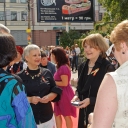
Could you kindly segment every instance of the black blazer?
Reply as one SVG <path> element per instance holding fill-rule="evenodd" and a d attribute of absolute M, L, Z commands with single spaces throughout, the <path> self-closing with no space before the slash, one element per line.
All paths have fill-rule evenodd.
<path fill-rule="evenodd" d="M 109 61 L 104 58 L 101 58 L 100 55 L 96 62 L 94 68 L 93 66 L 92 72 L 98 69 L 99 69 L 95 75 L 94 74 L 94 73 L 91 74 L 86 77 L 88 72 L 88 64 L 89 60 L 87 60 L 81 64 L 78 70 L 78 84 L 77 89 L 79 98 L 82 100 L 81 97 L 82 94 L 86 99 L 89 95 L 90 100 L 90 104 L 93 105 L 95 104 L 95 102 L 98 90 L 101 83 L 103 79 L 105 74 L 108 72 L 114 71 L 115 69 L 114 67 Z M 88 94 L 89 92 L 88 92 L 90 89 L 90 95 Z"/>
<path fill-rule="evenodd" d="M 88 74 L 87 76 L 88 70 L 88 66 L 89 60 L 87 60 L 81 64 L 78 70 L 78 84 L 76 92 L 77 93 L 80 100 L 82 100 L 86 98 L 90 98 L 90 105 L 86 107 L 86 116 L 85 114 L 86 118 L 89 118 L 88 117 L 88 114 L 92 112 L 93 112 L 96 100 L 98 90 L 103 79 L 105 74 L 108 72 L 114 71 L 115 69 L 113 65 L 107 60 L 105 58 L 101 58 L 101 56 L 99 56 L 89 76 Z M 82 114 L 80 113 L 84 113 L 80 111 L 83 109 L 80 109 L 79 121 L 81 121 L 77 124 L 79 125 L 78 128 L 84 128 L 82 127 L 84 126 L 79 124 L 83 124 L 83 119 L 84 114 Z M 97 74 L 91 73 L 94 71 L 95 71 L 98 70 L 96 73 Z M 86 119 L 86 123 L 87 122 L 89 121 Z M 82 117 L 80 116 L 82 115 Z"/>
<path fill-rule="evenodd" d="M 60 100 L 62 90 L 57 86 L 56 86 L 55 82 L 51 73 L 48 69 L 42 68 L 40 66 L 41 75 L 39 77 L 35 77 L 33 80 L 31 76 L 26 74 L 25 70 L 22 70 L 22 71 L 18 73 L 18 75 L 22 80 L 25 86 L 28 98 L 29 97 L 34 96 L 38 96 L 42 98 L 44 96 L 52 92 L 57 94 L 57 97 L 52 101 L 55 102 Z M 52 118 L 53 114 L 53 110 L 51 102 L 45 103 L 40 103 L 40 102 L 36 104 L 37 105 L 31 103 L 30 105 L 31 105 L 33 112 L 36 123 L 37 124 L 39 124 L 39 122 L 43 123 L 48 121 Z M 29 70 L 32 71 L 28 73 L 34 74 L 37 73 L 38 70 Z M 45 82 L 44 80 L 45 78 Z"/>

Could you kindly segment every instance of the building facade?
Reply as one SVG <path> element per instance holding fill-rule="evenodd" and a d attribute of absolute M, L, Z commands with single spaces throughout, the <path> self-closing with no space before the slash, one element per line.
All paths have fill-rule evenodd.
<path fill-rule="evenodd" d="M 11 31 L 11 33 L 14 37 L 17 45 L 21 45 L 24 46 L 28 44 L 28 38 L 27 40 L 28 33 L 27 35 L 26 31 L 28 28 L 28 27 L 30 23 L 31 35 L 31 42 L 40 46 L 59 45 L 59 37 L 63 29 L 64 30 L 69 31 L 69 28 L 72 29 L 85 32 L 85 31 L 90 30 L 92 30 L 94 27 L 94 22 L 51 22 L 37 22 L 37 0 L 0 0 L 0 23 L 1 23 L 7 26 Z M 105 10 L 98 4 L 97 0 L 94 0 L 94 5 L 93 3 L 94 9 L 94 21 L 100 21 Z M 29 19 L 28 12 L 29 14 L 28 10 L 30 10 L 30 17 Z M 28 1 L 30 1 L 30 4 L 28 4 Z"/>

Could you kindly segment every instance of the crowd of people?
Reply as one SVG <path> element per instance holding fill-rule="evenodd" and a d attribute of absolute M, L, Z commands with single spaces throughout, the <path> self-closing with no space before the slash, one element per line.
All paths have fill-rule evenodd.
<path fill-rule="evenodd" d="M 70 47 L 65 48 L 52 46 L 51 48 L 45 47 L 41 48 L 35 44 L 30 44 L 23 48 L 20 46 L 16 46 L 16 43 L 8 28 L 0 23 L 0 95 L 0 127 L 5 128 L 15 127 L 18 128 L 62 128 L 62 116 L 64 119 L 66 124 L 66 128 L 73 128 L 73 122 L 71 117 L 77 118 L 76 109 L 79 109 L 78 124 L 77 128 L 127 128 L 128 126 L 127 122 L 128 118 L 127 114 L 128 110 L 128 105 L 127 101 L 128 93 L 127 94 L 128 89 L 127 85 L 128 81 L 128 71 L 127 73 L 128 65 L 128 19 L 118 24 L 111 33 L 110 40 L 112 44 L 110 47 L 102 35 L 98 33 L 88 35 L 83 40 L 82 45 L 86 59 L 79 65 L 78 59 L 81 51 L 77 43 Z M 71 79 L 71 73 L 78 71 L 78 80 L 75 93 L 73 90 L 70 83 Z"/>
<path fill-rule="evenodd" d="M 72 70 L 72 72 L 76 72 L 78 70 L 79 62 L 78 62 L 81 51 L 79 46 L 77 45 L 79 44 L 75 44 L 70 47 L 68 46 L 64 47 L 66 48 L 61 47 L 63 50 L 64 48 L 64 52 L 65 51 L 70 63 L 70 66 Z M 51 52 L 53 48 L 54 50 L 55 46 L 46 46 L 48 47 L 43 46 L 42 48 L 41 46 L 41 50 L 45 53 L 48 58 L 48 60 L 52 61 L 51 58 Z"/>

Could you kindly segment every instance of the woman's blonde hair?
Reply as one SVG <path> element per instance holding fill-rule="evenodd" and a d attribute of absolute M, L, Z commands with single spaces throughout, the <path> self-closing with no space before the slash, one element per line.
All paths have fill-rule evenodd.
<path fill-rule="evenodd" d="M 110 41 L 115 45 L 117 50 L 119 51 L 121 49 L 120 45 L 121 41 L 124 41 L 128 47 L 128 20 L 125 20 L 123 21 L 117 25 L 111 33 L 110 37 Z"/>
<path fill-rule="evenodd" d="M 99 49 L 101 52 L 101 57 L 104 58 L 106 57 L 106 53 L 105 52 L 107 51 L 108 47 L 107 42 L 105 42 L 105 40 L 101 34 L 97 33 L 95 34 L 91 34 L 84 39 L 82 43 L 83 48 L 85 45 L 85 43 L 96 49 Z"/>

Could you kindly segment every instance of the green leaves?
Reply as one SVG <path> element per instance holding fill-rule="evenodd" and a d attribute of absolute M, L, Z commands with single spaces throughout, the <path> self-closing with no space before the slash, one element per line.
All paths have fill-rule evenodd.
<path fill-rule="evenodd" d="M 62 45 L 65 49 L 66 46 L 70 46 L 69 47 L 73 45 L 74 45 L 76 39 L 79 39 L 81 35 L 79 31 L 71 30 L 69 32 L 63 31 L 63 32 L 60 37 L 60 41 L 61 47 Z"/>
<path fill-rule="evenodd" d="M 117 23 L 122 21 L 123 20 L 127 19 L 128 17 L 128 12 L 127 14 L 128 10 L 128 1 L 126 0 L 98 0 L 101 5 L 102 3 L 102 6 L 106 8 L 107 11 L 104 16 L 103 21 L 107 22 L 109 21 L 113 21 Z"/>

